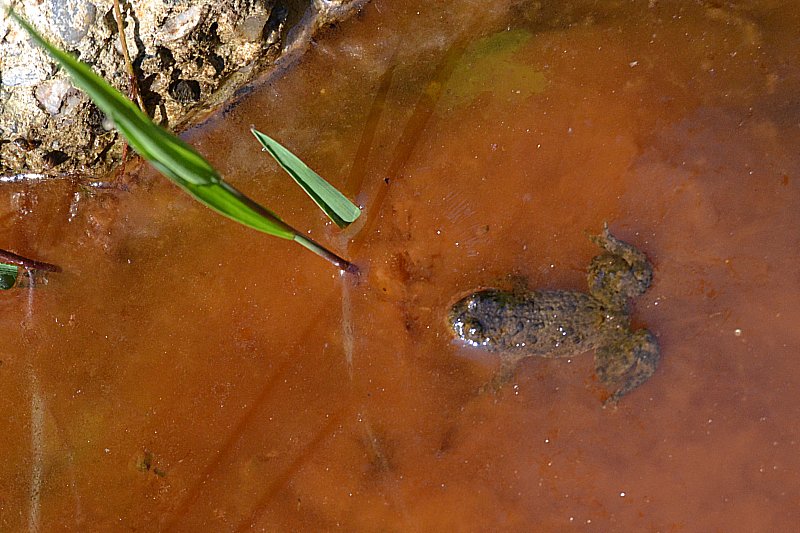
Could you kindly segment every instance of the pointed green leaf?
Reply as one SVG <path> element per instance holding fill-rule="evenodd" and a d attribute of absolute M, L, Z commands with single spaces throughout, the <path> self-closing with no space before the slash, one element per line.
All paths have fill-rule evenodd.
<path fill-rule="evenodd" d="M 6 264 L 4 263 L 0 263 L 0 290 L 6 290 L 12 288 L 15 284 L 19 268 L 17 265 Z"/>
<path fill-rule="evenodd" d="M 339 191 L 310 168 L 291 152 L 273 139 L 255 129 L 251 128 L 253 134 L 263 147 L 279 164 L 306 192 L 323 211 L 341 228 L 346 227 L 357 219 L 361 213 L 360 209 L 351 202 Z"/>

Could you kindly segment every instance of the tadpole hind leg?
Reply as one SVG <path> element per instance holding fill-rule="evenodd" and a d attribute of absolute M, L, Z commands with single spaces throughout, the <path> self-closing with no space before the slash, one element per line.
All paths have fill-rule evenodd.
<path fill-rule="evenodd" d="M 633 297 L 644 292 L 650 286 L 653 275 L 653 270 L 651 264 L 644 253 L 632 245 L 617 238 L 611 234 L 606 223 L 601 234 L 590 236 L 591 241 L 603 249 L 611 256 L 617 257 L 623 260 L 627 265 L 627 271 L 632 275 L 635 280 L 635 287 L 626 288 L 628 293 L 626 297 Z M 595 258 L 595 262 L 605 256 L 602 255 Z M 590 288 L 592 285 L 592 280 L 590 277 Z"/>
<path fill-rule="evenodd" d="M 660 358 L 660 352 L 658 342 L 652 333 L 643 329 L 626 336 L 620 336 L 615 341 L 597 349 L 595 363 L 598 378 L 611 394 L 603 405 L 614 404 L 623 396 L 635 389 L 652 376 L 656 369 Z"/>

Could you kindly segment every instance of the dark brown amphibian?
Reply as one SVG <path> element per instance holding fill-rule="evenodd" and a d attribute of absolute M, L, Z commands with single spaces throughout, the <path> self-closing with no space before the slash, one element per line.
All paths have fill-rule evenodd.
<path fill-rule="evenodd" d="M 502 367 L 490 385 L 497 389 L 510 379 L 519 361 L 530 356 L 551 358 L 572 356 L 596 348 L 595 365 L 598 378 L 611 394 L 605 403 L 614 402 L 640 385 L 654 373 L 659 359 L 659 346 L 654 336 L 647 330 L 632 331 L 630 327 L 629 300 L 647 291 L 652 279 L 652 266 L 642 252 L 611 235 L 606 225 L 602 234 L 590 239 L 604 250 L 592 260 L 588 273 L 589 294 L 572 291 L 507 291 L 488 289 L 473 293 L 454 304 L 448 315 L 448 322 L 456 337 L 469 345 L 500 353 Z"/>

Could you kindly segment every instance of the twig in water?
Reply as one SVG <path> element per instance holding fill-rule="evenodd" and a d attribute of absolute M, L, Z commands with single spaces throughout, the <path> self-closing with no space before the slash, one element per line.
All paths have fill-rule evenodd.
<path fill-rule="evenodd" d="M 32 270 L 36 270 L 52 272 L 61 272 L 61 268 L 52 264 L 27 258 L 6 250 L 0 249 L 0 263 L 12 264 L 15 265 Z"/>

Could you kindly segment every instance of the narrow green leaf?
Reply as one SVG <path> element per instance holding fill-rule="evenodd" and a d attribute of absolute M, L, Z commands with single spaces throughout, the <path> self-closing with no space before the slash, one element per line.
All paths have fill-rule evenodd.
<path fill-rule="evenodd" d="M 3 263 L 0 263 L 0 290 L 7 290 L 13 287 L 16 281 L 17 275 L 20 268 L 16 265 L 7 264 Z"/>
<path fill-rule="evenodd" d="M 242 224 L 252 228 L 284 239 L 293 240 L 298 233 L 295 229 L 285 223 L 272 212 L 244 195 L 224 181 L 208 185 L 182 184 L 183 188 L 198 200 L 222 214 Z"/>
<path fill-rule="evenodd" d="M 291 152 L 273 139 L 255 129 L 251 128 L 253 134 L 263 147 L 279 164 L 305 191 L 328 216 L 333 221 L 341 228 L 346 227 L 357 219 L 361 213 L 360 209 L 349 200 L 339 191 L 310 168 Z"/>
<path fill-rule="evenodd" d="M 147 160 L 159 162 L 168 169 L 168 177 L 196 184 L 206 184 L 218 182 L 221 178 L 209 163 L 199 154 L 184 142 L 153 123 L 136 105 L 96 74 L 86 65 L 56 47 L 47 41 L 26 21 L 12 10 L 8 13 L 29 33 L 33 40 L 48 51 L 70 75 L 75 85 L 88 93 L 97 106 L 112 119 L 118 130 L 124 135 L 131 146 Z"/>
<path fill-rule="evenodd" d="M 85 91 L 100 109 L 110 117 L 119 131 L 136 151 L 162 173 L 199 201 L 238 222 L 266 233 L 286 239 L 293 239 L 298 232 L 286 224 L 276 215 L 245 196 L 224 182 L 216 171 L 205 158 L 177 137 L 156 125 L 132 102 L 95 73 L 86 65 L 48 42 L 31 26 L 10 9 L 9 14 L 28 32 L 35 41 L 49 52 L 69 73 L 75 85 Z"/>

